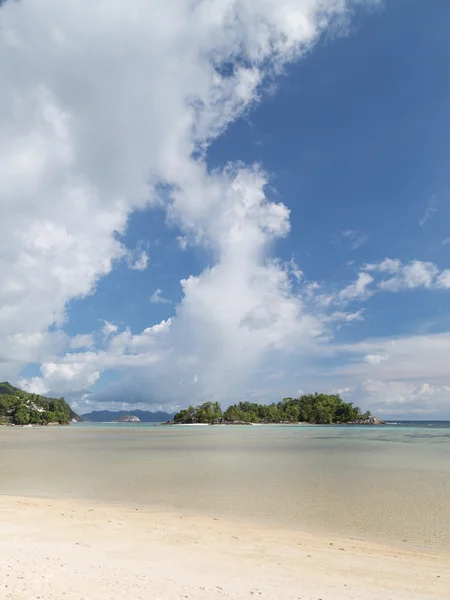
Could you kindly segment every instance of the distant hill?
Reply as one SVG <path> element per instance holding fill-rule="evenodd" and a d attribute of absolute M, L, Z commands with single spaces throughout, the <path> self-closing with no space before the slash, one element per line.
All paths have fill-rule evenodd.
<path fill-rule="evenodd" d="M 81 415 L 82 420 L 90 422 L 110 422 L 115 421 L 121 417 L 125 417 L 131 414 L 139 418 L 140 422 L 165 422 L 173 419 L 174 414 L 160 411 L 155 412 L 138 410 L 120 411 L 114 411 L 104 410 L 102 411 L 93 411 L 93 412 Z"/>
<path fill-rule="evenodd" d="M 25 425 L 29 424 L 38 425 L 43 425 L 57 422 L 61 424 L 65 424 L 71 421 L 80 421 L 79 417 L 71 408 L 64 398 L 51 398 L 32 393 L 26 392 L 6 382 L 0 383 L 0 423 L 6 424 L 10 423 L 18 425 Z"/>

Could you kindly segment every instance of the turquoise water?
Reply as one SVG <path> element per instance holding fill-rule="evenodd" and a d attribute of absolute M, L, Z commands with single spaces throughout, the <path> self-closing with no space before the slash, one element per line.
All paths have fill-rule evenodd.
<path fill-rule="evenodd" d="M 426 420 L 424 421 L 387 421 L 387 427 L 415 429 L 431 428 L 434 429 L 450 429 L 450 421 L 438 421 Z M 128 427 L 157 427 L 166 426 L 162 423 L 120 423 L 114 422 L 100 423 L 96 423 L 84 421 L 80 423 L 74 423 L 73 426 L 78 427 Z M 348 429 L 369 430 L 384 428 L 383 426 L 354 425 L 350 427 L 346 425 L 301 425 L 302 428 L 316 428 L 320 427 L 329 428 L 336 428 L 348 430 Z M 275 425 L 266 425 L 263 427 L 281 427 L 281 425 L 273 424 Z M 282 427 L 300 427 L 297 425 L 282 425 Z M 233 426 L 229 425 L 228 427 L 243 427 L 241 426 Z"/>
<path fill-rule="evenodd" d="M 304 530 L 390 541 L 398 544 L 450 548 L 450 424 L 430 424 L 394 425 L 382 427 L 334 426 L 224 426 L 170 427 L 152 424 L 82 424 L 58 428 L 4 428 L 0 430 L 0 494 L 73 498 L 101 502 L 126 503 L 156 509 L 196 512 L 262 522 Z"/>

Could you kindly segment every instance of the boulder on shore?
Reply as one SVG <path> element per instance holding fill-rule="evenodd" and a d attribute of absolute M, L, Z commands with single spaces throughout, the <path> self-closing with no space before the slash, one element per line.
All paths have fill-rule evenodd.
<path fill-rule="evenodd" d="M 358 420 L 348 422 L 347 424 L 352 425 L 386 425 L 386 422 L 374 416 L 370 416 L 366 418 L 356 419 Z"/>

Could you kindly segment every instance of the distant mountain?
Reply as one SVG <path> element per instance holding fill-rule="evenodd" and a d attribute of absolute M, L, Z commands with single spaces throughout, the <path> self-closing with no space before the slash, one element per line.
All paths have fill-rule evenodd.
<path fill-rule="evenodd" d="M 125 417 L 131 414 L 138 417 L 141 422 L 165 422 L 171 420 L 175 414 L 159 411 L 155 412 L 138 410 L 122 411 L 114 411 L 104 410 L 102 411 L 93 411 L 93 412 L 81 415 L 81 420 L 92 422 L 110 422 L 115 421 L 120 418 Z"/>

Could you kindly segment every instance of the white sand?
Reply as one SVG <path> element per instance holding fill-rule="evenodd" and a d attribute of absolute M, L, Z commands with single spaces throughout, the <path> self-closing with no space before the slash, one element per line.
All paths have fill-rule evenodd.
<path fill-rule="evenodd" d="M 5 600 L 107 600 L 190 599 L 243 598 L 330 600 L 391 600 L 413 599 L 448 600 L 450 596 L 450 556 L 401 550 L 354 541 L 315 537 L 293 532 L 231 522 L 204 517 L 150 512 L 139 508 L 1 496 L 0 501 L 0 599 Z"/>

